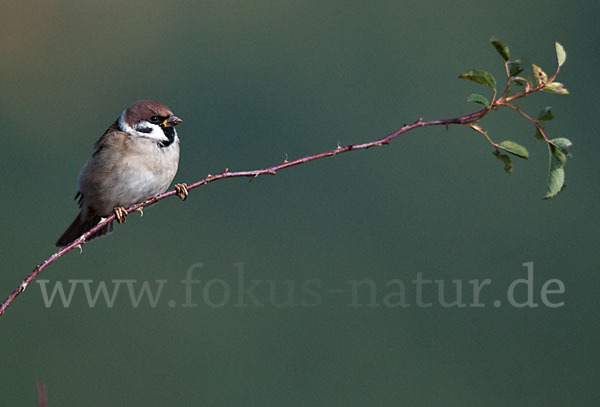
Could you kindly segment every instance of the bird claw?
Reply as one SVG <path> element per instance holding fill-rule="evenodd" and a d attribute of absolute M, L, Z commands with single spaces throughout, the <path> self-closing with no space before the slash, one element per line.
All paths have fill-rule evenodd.
<path fill-rule="evenodd" d="M 178 184 L 174 185 L 174 189 L 176 190 L 176 195 L 183 201 L 185 201 L 188 195 L 188 193 L 187 184 L 183 183 Z"/>
<path fill-rule="evenodd" d="M 126 217 L 128 214 L 128 213 L 124 207 L 115 207 L 113 210 L 117 221 L 119 224 L 127 222 L 126 221 Z"/>

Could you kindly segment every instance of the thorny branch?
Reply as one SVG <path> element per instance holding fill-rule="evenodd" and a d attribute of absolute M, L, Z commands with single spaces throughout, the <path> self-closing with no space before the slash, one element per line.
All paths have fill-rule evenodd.
<path fill-rule="evenodd" d="M 458 118 L 426 121 L 420 118 L 410 125 L 406 125 L 384 137 L 368 142 L 360 144 L 339 145 L 333 149 L 289 161 L 287 155 L 283 163 L 260 169 L 245 171 L 229 171 L 228 168 L 217 174 L 208 176 L 187 186 L 188 191 L 218 180 L 239 177 L 248 177 L 251 181 L 262 174 L 275 175 L 278 171 L 319 159 L 353 151 L 364 150 L 371 148 L 390 144 L 391 140 L 405 133 L 420 127 L 434 126 L 465 125 L 482 134 L 497 150 L 500 146 L 492 141 L 487 134 L 477 123 L 481 119 L 491 111 L 503 106 L 516 111 L 537 126 L 547 144 L 552 143 L 546 136 L 537 120 L 531 118 L 510 102 L 526 97 L 543 89 L 546 84 L 541 83 L 534 87 L 526 79 L 516 76 L 512 76 L 509 71 L 508 60 L 505 60 L 505 68 L 507 77 L 505 89 L 501 96 L 496 99 L 497 93 L 495 87 L 492 102 L 482 109 Z M 4 314 L 7 308 L 19 294 L 23 292 L 34 279 L 47 267 L 65 254 L 76 248 L 81 249 L 89 237 L 115 219 L 115 215 L 114 214 L 102 220 L 95 226 L 74 241 L 63 247 L 39 264 L 33 270 L 13 291 L 0 306 L 0 316 Z M 136 204 L 126 209 L 128 213 L 139 211 L 146 207 L 177 194 L 177 190 L 174 189 L 153 197 L 141 203 Z M 515 93 L 509 96 L 511 83 L 516 81 L 527 82 L 523 91 Z M 560 69 L 560 65 L 554 74 L 546 83 L 552 82 L 556 77 Z"/>

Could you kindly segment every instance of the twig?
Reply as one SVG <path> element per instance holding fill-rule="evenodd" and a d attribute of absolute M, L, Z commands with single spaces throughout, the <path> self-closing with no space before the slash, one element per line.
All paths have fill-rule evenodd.
<path fill-rule="evenodd" d="M 545 133 L 543 128 L 538 120 L 534 119 L 530 116 L 521 110 L 519 107 L 509 103 L 502 103 L 502 106 L 505 106 L 515 111 L 535 125 L 538 131 L 539 131 L 545 142 L 551 144 L 551 142 L 547 137 Z"/>
<path fill-rule="evenodd" d="M 437 125 L 466 124 L 475 122 L 484 116 L 490 111 L 487 107 L 476 112 L 457 118 L 441 120 L 423 121 L 421 117 L 411 125 L 405 125 L 400 129 L 377 140 L 360 144 L 352 144 L 337 147 L 333 149 L 313 155 L 309 155 L 295 160 L 287 161 L 271 167 L 253 170 L 232 172 L 227 169 L 216 175 L 210 175 L 187 186 L 188 191 L 218 180 L 237 177 L 247 177 L 251 180 L 263 174 L 275 175 L 278 171 L 319 159 L 357 150 L 362 150 L 377 146 L 387 145 L 394 138 L 416 128 Z M 53 254 L 37 266 L 33 270 L 13 291 L 0 306 L 0 316 L 4 314 L 7 308 L 19 294 L 23 292 L 28 286 L 45 268 L 70 251 L 84 245 L 89 237 L 115 219 L 115 215 L 113 214 L 101 220 L 98 224 L 78 238 Z M 176 194 L 176 190 L 171 190 L 153 197 L 141 203 L 136 204 L 126 209 L 128 213 L 141 209 Z"/>
<path fill-rule="evenodd" d="M 36 383 L 37 388 L 38 402 L 38 407 L 47 407 L 47 393 L 46 386 L 44 382 L 40 380 L 39 379 Z"/>
<path fill-rule="evenodd" d="M 536 125 L 546 142 L 552 144 L 546 136 L 538 121 L 529 116 L 509 102 L 523 98 L 543 89 L 546 84 L 553 81 L 560 70 L 560 65 L 555 73 L 547 83 L 541 83 L 536 87 L 532 87 L 527 83 L 524 90 L 509 96 L 511 81 L 524 79 L 523 78 L 510 75 L 507 56 L 504 64 L 507 78 L 506 87 L 501 96 L 496 99 L 497 91 L 495 87 L 491 103 L 482 109 L 461 117 L 441 120 L 424 121 L 420 118 L 410 125 L 405 125 L 396 131 L 376 140 L 360 144 L 351 144 L 344 146 L 338 144 L 336 148 L 312 155 L 289 161 L 286 153 L 284 163 L 265 168 L 253 170 L 232 172 L 228 168 L 216 175 L 210 175 L 187 186 L 188 191 L 217 180 L 238 177 L 247 177 L 252 180 L 263 174 L 276 175 L 278 171 L 319 159 L 353 151 L 368 149 L 372 147 L 387 145 L 393 139 L 411 130 L 421 127 L 441 125 L 447 128 L 452 124 L 466 125 L 483 135 L 496 148 L 502 147 L 492 141 L 488 134 L 476 123 L 491 111 L 503 106 L 516 111 Z M 111 214 L 77 239 L 63 247 L 37 266 L 33 270 L 13 291 L 0 306 L 0 316 L 4 314 L 7 308 L 22 291 L 48 266 L 68 252 L 76 248 L 81 249 L 89 237 L 115 219 L 115 215 Z M 166 198 L 178 194 L 175 189 L 153 197 L 141 203 L 126 208 L 127 212 L 139 211 L 143 214 L 142 209 Z"/>

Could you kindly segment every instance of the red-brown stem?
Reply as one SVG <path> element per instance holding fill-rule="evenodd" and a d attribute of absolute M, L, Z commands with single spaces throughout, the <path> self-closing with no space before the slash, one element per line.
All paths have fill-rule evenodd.
<path fill-rule="evenodd" d="M 36 384 L 37 388 L 38 400 L 38 407 L 47 407 L 47 393 L 46 386 L 44 382 L 40 380 L 38 380 Z"/>
<path fill-rule="evenodd" d="M 496 149 L 500 148 L 500 146 L 493 141 L 489 136 L 486 131 L 485 131 L 480 127 L 476 124 L 472 123 L 471 124 L 467 125 L 475 131 L 484 136 L 489 143 Z"/>
<path fill-rule="evenodd" d="M 216 175 L 211 175 L 187 186 L 188 191 L 211 182 L 221 179 L 237 177 L 248 177 L 252 179 L 264 174 L 276 175 L 277 171 L 318 159 L 352 151 L 367 149 L 371 147 L 389 144 L 392 139 L 404 133 L 419 127 L 438 125 L 443 125 L 447 127 L 452 124 L 460 124 L 467 125 L 484 136 L 494 147 L 499 148 L 497 144 L 493 142 L 486 132 L 474 124 L 482 118 L 491 110 L 500 106 L 504 106 L 516 111 L 536 125 L 547 144 L 552 144 L 546 136 L 538 121 L 532 118 L 510 102 L 525 97 L 542 89 L 546 85 L 543 83 L 532 89 L 528 84 L 524 90 L 508 96 L 512 79 L 509 70 L 509 61 L 504 62 L 507 79 L 507 83 L 503 95 L 496 99 L 497 91 L 494 87 L 493 99 L 490 105 L 476 112 L 457 118 L 441 120 L 425 121 L 420 118 L 411 125 L 405 125 L 400 129 L 377 140 L 360 144 L 351 144 L 316 154 L 307 156 L 291 161 L 286 160 L 281 164 L 257 170 L 231 172 L 227 169 Z M 7 308 L 14 300 L 46 267 L 71 250 L 86 243 L 87 238 L 116 218 L 113 213 L 77 239 L 56 252 L 37 266 L 13 291 L 0 306 L 0 317 L 4 314 Z M 177 190 L 171 190 L 125 209 L 129 213 L 141 209 L 173 195 L 177 194 Z M 546 83 L 550 83 L 554 81 L 560 70 L 560 65 L 556 71 Z"/>
<path fill-rule="evenodd" d="M 538 120 L 534 119 L 530 116 L 524 112 L 517 106 L 513 105 L 509 103 L 502 103 L 498 105 L 509 107 L 507 108 L 509 108 L 517 112 L 536 126 L 543 138 L 546 142 L 551 144 Z"/>
<path fill-rule="evenodd" d="M 187 186 L 188 191 L 217 180 L 238 177 L 248 177 L 252 179 L 264 174 L 275 175 L 278 171 L 315 160 L 357 150 L 363 150 L 372 147 L 385 145 L 398 136 L 416 128 L 437 125 L 448 126 L 452 124 L 467 124 L 475 122 L 485 116 L 491 110 L 487 107 L 473 113 L 457 118 L 441 120 L 424 121 L 420 118 L 412 124 L 404 126 L 400 129 L 381 138 L 370 142 L 340 146 L 334 149 L 290 161 L 285 160 L 283 163 L 266 168 L 254 170 L 232 172 L 227 169 L 216 175 L 209 175 L 205 178 L 191 184 Z M 86 243 L 87 238 L 116 218 L 113 213 L 77 239 L 57 251 L 37 266 L 33 270 L 13 291 L 0 306 L 0 316 L 4 314 L 7 308 L 22 291 L 48 266 L 68 252 Z M 146 207 L 166 198 L 176 194 L 176 190 L 171 190 L 125 209 L 128 213 Z"/>

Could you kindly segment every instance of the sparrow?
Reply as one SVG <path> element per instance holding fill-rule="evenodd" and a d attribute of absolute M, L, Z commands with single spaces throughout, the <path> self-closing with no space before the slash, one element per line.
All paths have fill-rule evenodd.
<path fill-rule="evenodd" d="M 95 144 L 93 153 L 81 169 L 78 179 L 79 188 L 74 200 L 79 199 L 80 213 L 57 241 L 56 246 L 63 247 L 79 237 L 103 219 L 114 213 L 117 221 L 123 223 L 127 214 L 126 208 L 166 191 L 174 178 L 178 168 L 180 146 L 175 126 L 182 122 L 167 106 L 152 100 L 140 100 L 129 106 L 98 140 Z M 86 240 L 105 235 L 113 230 L 113 221 L 90 236 Z M 185 184 L 176 184 L 175 188 L 179 197 L 183 200 L 187 197 L 187 189 Z"/>

